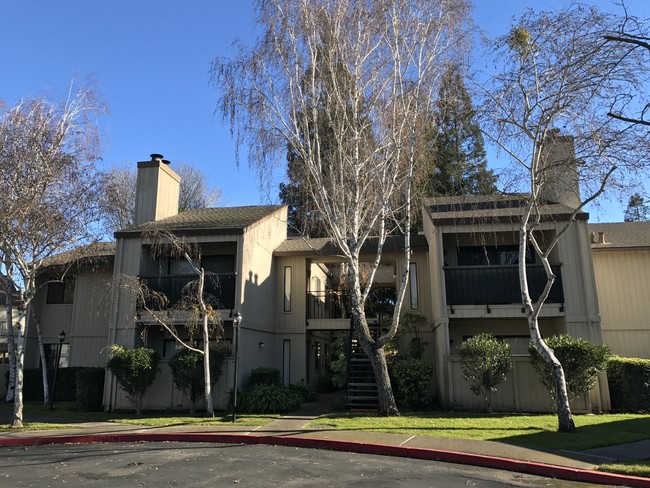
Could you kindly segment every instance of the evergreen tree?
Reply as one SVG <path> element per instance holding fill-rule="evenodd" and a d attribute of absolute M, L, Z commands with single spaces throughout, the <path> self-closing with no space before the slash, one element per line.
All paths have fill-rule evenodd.
<path fill-rule="evenodd" d="M 639 193 L 634 193 L 630 198 L 624 216 L 624 222 L 633 222 L 648 221 L 648 215 L 650 211 L 649 207 L 645 204 L 644 199 Z"/>
<path fill-rule="evenodd" d="M 471 99 L 457 65 L 450 65 L 442 78 L 439 93 L 439 99 L 436 104 L 429 150 L 431 167 L 424 183 L 424 194 L 428 196 L 446 196 L 476 194 L 491 194 L 496 192 L 496 177 L 492 170 L 488 170 L 484 142 L 479 125 L 475 120 L 476 113 L 473 107 Z"/>

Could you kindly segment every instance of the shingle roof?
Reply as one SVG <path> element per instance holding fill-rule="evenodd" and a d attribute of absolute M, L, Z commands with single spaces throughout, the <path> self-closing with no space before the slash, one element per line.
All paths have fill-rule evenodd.
<path fill-rule="evenodd" d="M 310 239 L 302 238 L 293 238 L 285 241 L 275 249 L 274 255 L 278 256 L 297 255 L 312 255 L 333 256 L 340 255 L 340 251 L 331 238 L 314 238 Z M 395 252 L 403 249 L 403 236 L 389 236 L 384 245 L 384 252 Z M 411 236 L 411 249 L 416 250 L 421 249 L 428 250 L 428 243 L 423 235 Z M 362 248 L 362 253 L 367 253 L 374 252 L 377 247 L 377 242 L 376 238 L 370 238 Z"/>
<path fill-rule="evenodd" d="M 63 252 L 45 259 L 42 264 L 43 267 L 67 265 L 77 261 L 81 264 L 92 264 L 100 262 L 102 260 L 106 260 L 107 263 L 114 258 L 116 247 L 115 242 L 96 242 L 85 246 L 81 246 L 70 251 Z"/>
<path fill-rule="evenodd" d="M 592 236 L 592 249 L 597 250 L 632 248 L 642 248 L 646 247 L 650 249 L 650 222 L 622 222 L 618 223 L 599 223 L 589 224 L 588 228 Z M 598 242 L 600 232 L 604 233 L 604 242 Z"/>
<path fill-rule="evenodd" d="M 499 194 L 495 195 L 476 195 L 445 197 L 426 198 L 423 203 L 426 210 L 434 223 L 445 224 L 504 222 L 517 222 L 526 203 L 526 194 L 510 194 L 506 195 Z M 547 203 L 540 206 L 541 217 L 545 220 L 557 220 L 568 219 L 574 210 L 570 207 L 557 203 Z M 584 212 L 579 212 L 575 218 L 579 220 L 587 220 L 588 214 Z"/>
<path fill-rule="evenodd" d="M 123 237 L 128 235 L 139 234 L 146 230 L 153 229 L 177 232 L 188 234 L 223 233 L 242 233 L 244 229 L 281 208 L 283 206 L 270 205 L 268 206 L 253 206 L 206 208 L 187 210 L 171 217 L 154 222 L 149 222 L 136 226 L 129 227 L 115 233 L 115 237 Z"/>

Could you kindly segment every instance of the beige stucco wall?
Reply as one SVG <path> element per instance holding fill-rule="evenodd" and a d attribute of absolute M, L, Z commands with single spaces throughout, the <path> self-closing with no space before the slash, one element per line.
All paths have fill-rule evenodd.
<path fill-rule="evenodd" d="M 614 354 L 629 357 L 650 358 L 650 254 L 648 250 L 612 252 L 593 251 L 593 256 L 601 317 L 603 341 L 610 346 Z"/>

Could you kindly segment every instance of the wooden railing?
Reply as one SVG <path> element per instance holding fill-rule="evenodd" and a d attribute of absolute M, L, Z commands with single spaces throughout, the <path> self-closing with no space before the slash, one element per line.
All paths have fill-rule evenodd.
<path fill-rule="evenodd" d="M 236 274 L 232 273 L 226 274 L 206 274 L 205 280 L 204 295 L 207 302 L 220 309 L 230 309 L 234 308 L 234 303 L 236 279 Z M 153 291 L 163 293 L 167 298 L 169 302 L 168 306 L 173 306 L 179 303 L 181 299 L 187 292 L 187 286 L 198 279 L 196 275 L 166 275 L 164 276 L 140 276 L 140 279 Z"/>
<path fill-rule="evenodd" d="M 518 265 L 506 265 L 504 266 L 460 266 L 444 268 L 445 276 L 447 305 L 492 305 L 521 303 L 521 289 L 519 283 Z M 535 302 L 539 298 L 546 284 L 547 278 L 543 266 L 539 265 L 527 265 L 527 280 L 531 297 Z M 561 270 L 561 264 L 554 264 L 551 268 L 556 277 L 555 282 L 546 301 L 548 303 L 564 303 L 564 299 Z"/>

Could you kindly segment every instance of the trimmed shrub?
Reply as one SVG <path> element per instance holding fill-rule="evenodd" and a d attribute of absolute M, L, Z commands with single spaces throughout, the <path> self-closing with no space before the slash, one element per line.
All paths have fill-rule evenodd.
<path fill-rule="evenodd" d="M 406 357 L 401 358 L 399 357 L 389 365 L 389 372 L 397 404 L 401 408 L 416 410 L 426 407 L 431 401 L 430 381 L 433 375 L 433 365 L 429 362 L 424 360 Z"/>
<path fill-rule="evenodd" d="M 114 374 L 120 387 L 124 390 L 135 409 L 137 416 L 141 414 L 143 397 L 146 391 L 153 382 L 158 371 L 158 365 L 160 358 L 160 354 L 152 349 L 144 348 L 140 348 L 129 350 L 119 345 L 113 345 L 111 349 L 111 356 L 107 364 L 108 369 Z"/>
<path fill-rule="evenodd" d="M 101 411 L 103 406 L 103 392 L 105 373 L 105 368 L 85 368 L 76 372 L 76 399 L 79 410 L 84 411 Z"/>
<path fill-rule="evenodd" d="M 612 409 L 617 411 L 641 413 L 645 413 L 650 412 L 650 359 L 626 358 L 615 356 L 609 359 L 607 366 L 607 373 Z"/>
<path fill-rule="evenodd" d="M 609 347 L 605 345 L 599 345 L 591 343 L 583 339 L 575 338 L 565 334 L 561 334 L 546 339 L 547 345 L 553 350 L 555 355 L 562 365 L 565 375 L 569 399 L 571 399 L 588 392 L 595 384 L 600 373 L 605 370 L 610 353 Z M 557 397 L 555 381 L 553 377 L 552 370 L 543 359 L 531 343 L 529 349 L 533 366 L 540 375 L 540 379 L 549 392 L 554 404 Z"/>
<path fill-rule="evenodd" d="M 240 410 L 245 413 L 254 413 L 258 414 L 275 413 L 283 413 L 295 410 L 300 407 L 300 399 L 297 393 L 286 387 L 268 384 L 258 384 L 246 392 L 242 401 Z"/>
<path fill-rule="evenodd" d="M 268 385 L 281 386 L 281 379 L 280 370 L 276 368 L 266 367 L 261 367 L 252 370 L 250 375 L 248 387 L 253 387 L 259 385 Z"/>
<path fill-rule="evenodd" d="M 492 334 L 484 333 L 472 337 L 462 342 L 458 349 L 464 378 L 470 385 L 471 391 L 477 396 L 483 396 L 486 402 L 487 411 L 492 412 L 491 394 L 497 391 L 497 385 L 505 381 L 512 369 L 511 348 L 509 344 L 501 340 L 496 339 Z"/>
<path fill-rule="evenodd" d="M 205 388 L 204 375 L 204 357 L 201 353 L 187 349 L 182 349 L 169 361 L 174 383 L 179 390 L 188 397 L 190 404 L 189 414 L 194 414 L 196 410 L 196 405 L 200 398 L 204 397 Z M 215 385 L 222 373 L 222 364 L 227 352 L 225 348 L 221 347 L 211 347 L 210 352 L 210 375 L 211 385 Z"/>
<path fill-rule="evenodd" d="M 302 384 L 297 384 L 295 385 L 289 385 L 289 389 L 297 395 L 301 403 L 307 403 L 314 402 L 318 397 L 318 395 L 311 386 Z"/>

